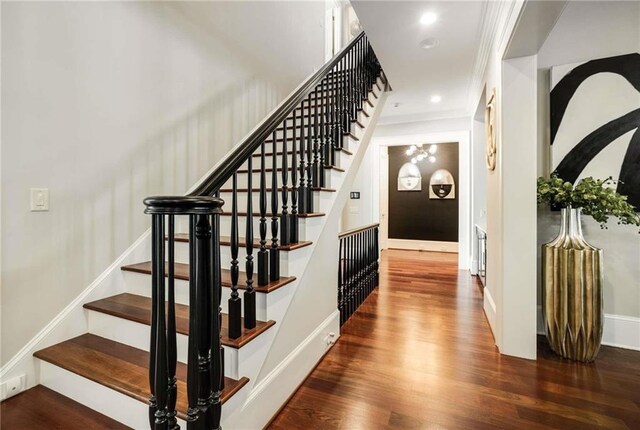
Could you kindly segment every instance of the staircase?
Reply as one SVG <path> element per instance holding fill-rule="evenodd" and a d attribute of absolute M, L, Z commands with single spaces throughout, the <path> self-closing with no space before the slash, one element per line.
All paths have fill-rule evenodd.
<path fill-rule="evenodd" d="M 297 306 L 302 283 L 318 282 L 319 258 L 329 270 L 322 282 L 336 295 L 338 266 L 336 222 L 366 147 L 383 101 L 387 82 L 364 32 L 296 90 L 254 130 L 188 196 L 152 197 L 145 200 L 146 212 L 152 217 L 151 244 L 145 245 L 147 259 L 123 265 L 117 293 L 84 302 L 88 332 L 39 350 L 34 355 L 39 361 L 40 384 L 131 428 L 189 429 L 259 428 L 265 425 L 301 381 L 300 375 L 291 375 L 285 383 L 263 373 L 282 325 L 290 324 L 291 308 Z M 317 354 L 308 365 L 310 369 L 321 356 Z"/>

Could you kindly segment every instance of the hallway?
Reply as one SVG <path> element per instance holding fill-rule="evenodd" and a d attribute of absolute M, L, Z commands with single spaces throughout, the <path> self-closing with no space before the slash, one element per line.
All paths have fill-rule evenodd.
<path fill-rule="evenodd" d="M 603 347 L 595 364 L 583 365 L 562 361 L 552 355 L 541 341 L 537 362 L 502 356 L 498 352 L 482 310 L 482 293 L 474 278 L 457 270 L 457 255 L 408 251 L 386 250 L 381 255 L 380 286 L 342 328 L 341 337 L 269 426 L 268 429 L 485 429 L 589 429 L 593 428 L 624 429 L 640 428 L 640 352 Z"/>

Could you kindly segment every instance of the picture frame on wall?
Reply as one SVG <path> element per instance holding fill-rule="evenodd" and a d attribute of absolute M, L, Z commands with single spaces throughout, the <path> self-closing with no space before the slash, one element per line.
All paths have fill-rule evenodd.
<path fill-rule="evenodd" d="M 418 192 L 422 190 L 422 176 L 419 169 L 417 165 L 410 163 L 406 163 L 399 169 L 397 183 L 398 183 L 397 190 L 400 191 L 418 191 Z"/>

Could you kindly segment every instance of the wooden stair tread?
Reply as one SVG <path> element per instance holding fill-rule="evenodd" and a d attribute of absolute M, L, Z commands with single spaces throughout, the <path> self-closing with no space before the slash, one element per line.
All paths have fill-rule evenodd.
<path fill-rule="evenodd" d="M 331 165 L 325 165 L 323 166 L 326 170 L 327 169 L 335 170 L 341 172 L 345 172 L 345 169 L 342 168 L 337 166 Z M 241 169 L 236 171 L 238 172 L 236 173 L 247 173 L 250 171 L 247 169 Z M 252 173 L 259 173 L 262 171 L 259 169 L 252 169 Z M 274 170 L 271 168 L 267 168 L 266 167 L 265 172 L 271 172 Z M 277 171 L 280 172 L 284 169 L 281 168 L 277 168 Z M 294 169 L 290 167 L 286 170 L 291 171 Z"/>
<path fill-rule="evenodd" d="M 42 385 L 38 385 L 30 389 L 4 401 L 0 405 L 0 428 L 8 430 L 31 429 L 95 430 L 101 429 L 118 430 L 125 430 L 130 428 L 102 414 Z"/>
<path fill-rule="evenodd" d="M 310 245 L 313 243 L 310 241 L 302 241 L 292 244 L 279 246 L 279 251 L 290 251 L 302 248 Z M 189 233 L 175 233 L 175 242 L 189 242 Z M 224 246 L 230 246 L 230 236 L 220 236 L 220 244 Z M 254 239 L 253 244 L 253 248 L 260 249 L 260 239 Z M 239 239 L 240 248 L 245 248 L 245 238 L 241 237 Z"/>
<path fill-rule="evenodd" d="M 149 397 L 148 376 L 149 353 L 145 351 L 91 334 L 86 334 L 60 343 L 36 352 L 33 356 L 138 400 L 147 404 Z M 176 409 L 180 418 L 186 419 L 187 406 L 186 383 L 187 366 L 179 361 L 176 372 L 178 392 Z M 222 393 L 221 399 L 222 404 L 243 387 L 249 380 L 245 376 L 239 380 L 225 377 L 225 388 Z"/>
<path fill-rule="evenodd" d="M 278 289 L 294 281 L 296 277 L 281 277 L 276 281 L 270 281 L 267 285 L 263 286 L 257 285 L 257 274 L 254 274 L 254 291 L 262 293 L 268 293 Z M 144 262 L 130 265 L 122 266 L 120 270 L 151 275 L 151 261 Z M 185 263 L 175 263 L 175 278 L 181 280 L 189 280 L 189 265 Z M 222 287 L 231 287 L 231 278 L 230 271 L 226 269 L 222 269 Z M 246 275 L 244 271 L 239 273 L 238 289 L 246 290 Z M 168 273 L 168 264 L 165 264 L 165 274 Z"/>
<path fill-rule="evenodd" d="M 147 325 L 150 325 L 151 315 L 151 298 L 128 293 L 124 293 L 91 302 L 84 305 L 84 308 L 114 316 Z M 242 335 L 237 339 L 230 339 L 228 336 L 228 315 L 223 313 L 222 320 L 221 340 L 223 345 L 233 348 L 240 348 L 257 337 L 276 323 L 273 321 L 257 321 L 255 329 L 244 329 L 244 317 Z M 176 331 L 181 334 L 189 336 L 189 306 L 181 304 L 176 304 Z"/>
<path fill-rule="evenodd" d="M 323 187 L 312 187 L 312 191 L 331 192 L 336 192 L 337 190 L 333 188 Z M 218 190 L 222 193 L 230 193 L 234 191 L 230 188 L 227 188 Z M 248 188 L 239 188 L 238 187 L 237 192 L 248 192 Z M 252 192 L 260 192 L 260 188 L 252 188 Z M 267 193 L 268 192 L 272 192 L 272 188 L 266 188 Z M 292 191 L 293 189 L 289 187 L 288 186 L 288 191 Z M 281 186 L 278 190 L 278 191 L 282 191 L 282 190 Z"/>
<path fill-rule="evenodd" d="M 325 213 L 319 212 L 312 212 L 314 213 L 298 214 L 299 219 L 300 218 L 308 218 L 321 217 L 325 216 Z M 230 216 L 233 214 L 230 212 L 225 212 L 227 211 L 219 213 L 222 216 Z M 238 216 L 245 216 L 248 214 L 245 212 L 238 212 Z M 266 222 L 270 222 L 270 218 L 272 218 L 272 213 L 265 214 L 267 215 L 268 221 Z M 254 212 L 253 215 L 255 217 L 260 217 L 259 211 L 258 213 Z M 279 214 L 278 212 L 277 217 L 281 216 L 280 212 Z"/>

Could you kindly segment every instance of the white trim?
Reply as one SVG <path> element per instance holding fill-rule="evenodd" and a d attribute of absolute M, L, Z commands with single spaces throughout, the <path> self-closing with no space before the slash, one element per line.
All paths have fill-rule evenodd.
<path fill-rule="evenodd" d="M 604 325 L 603 330 L 602 345 L 640 351 L 640 318 L 636 317 L 612 314 L 604 314 Z M 537 317 L 538 321 L 538 334 L 544 335 L 545 333 L 542 311 L 542 306 L 538 306 L 538 313 Z"/>
<path fill-rule="evenodd" d="M 83 308 L 85 303 L 102 297 L 119 293 L 124 291 L 124 284 L 118 276 L 121 276 L 120 267 L 130 261 L 148 257 L 150 229 L 148 229 L 83 291 L 24 346 L 0 370 L 0 380 L 5 380 L 17 374 L 27 373 L 27 389 L 38 384 L 37 375 L 33 353 L 38 350 L 70 338 L 88 332 L 88 325 L 86 315 Z"/>
<path fill-rule="evenodd" d="M 413 143 L 422 143 L 426 141 L 433 143 L 458 142 L 459 148 L 459 176 L 457 189 L 459 202 L 458 238 L 457 250 L 447 252 L 458 252 L 458 266 L 460 270 L 468 270 L 470 262 L 469 258 L 471 246 L 471 231 L 473 231 L 471 223 L 471 190 L 470 165 L 471 161 L 470 134 L 469 130 L 457 130 L 455 131 L 440 132 L 406 135 L 400 135 L 374 138 L 373 143 L 381 147 L 409 145 Z M 388 236 L 388 201 L 385 197 L 388 193 L 388 169 L 382 166 L 387 160 L 381 160 L 378 185 L 380 192 L 380 224 L 381 244 L 384 250 L 385 244 L 389 247 L 393 247 Z M 383 156 L 382 150 L 379 157 Z"/>
<path fill-rule="evenodd" d="M 495 340 L 495 326 L 497 314 L 495 302 L 488 288 L 483 288 L 483 309 L 491 330 L 494 335 Z"/>
<path fill-rule="evenodd" d="M 423 251 L 431 251 L 453 253 L 458 253 L 458 242 L 430 241 L 398 239 L 388 238 L 387 241 L 388 248 L 399 249 L 403 249 Z"/>
<path fill-rule="evenodd" d="M 292 351 L 263 379 L 253 388 L 241 410 L 236 411 L 227 421 L 222 423 L 224 428 L 262 428 L 286 401 L 289 397 L 306 378 L 339 337 L 339 311 L 335 310 L 306 338 Z M 335 333 L 334 340 L 330 344 L 327 340 L 329 333 Z"/>

